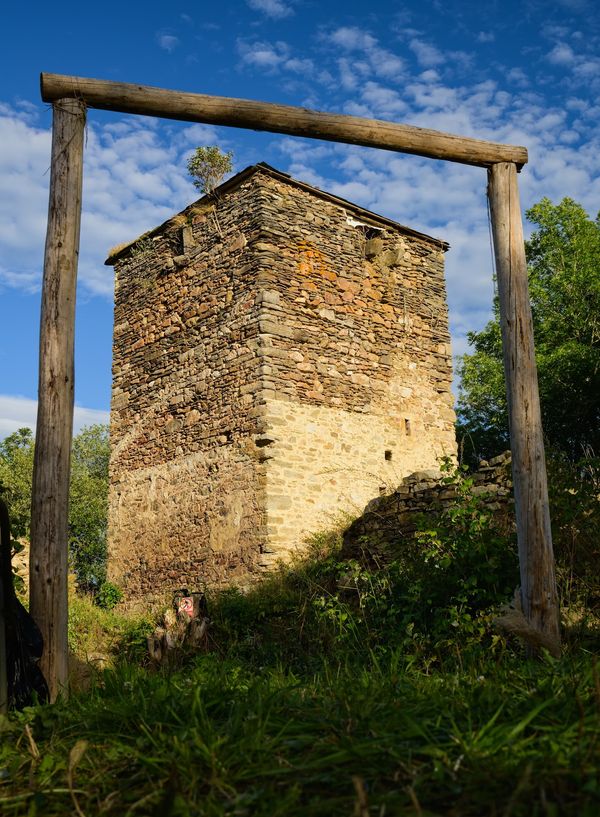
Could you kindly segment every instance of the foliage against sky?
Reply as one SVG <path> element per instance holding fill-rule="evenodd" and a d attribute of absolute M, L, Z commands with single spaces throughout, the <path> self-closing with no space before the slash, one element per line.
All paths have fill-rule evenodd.
<path fill-rule="evenodd" d="M 0 105 L 0 294 L 2 305 L 0 364 L 4 376 L 0 394 L 0 436 L 33 420 L 35 410 L 39 289 L 46 217 L 51 111 L 39 99 L 38 72 L 42 70 L 271 101 L 406 122 L 472 136 L 528 145 L 531 161 L 519 178 L 525 208 L 546 196 L 555 202 L 568 195 L 595 213 L 600 197 L 598 18 L 592 0 L 532 0 L 484 3 L 462 0 L 389 3 L 368 7 L 354 0 L 342 4 L 328 0 L 236 0 L 219 6 L 176 1 L 168 5 L 106 2 L 99 6 L 39 5 L 32 24 L 30 7 L 12 3 L 4 10 L 3 87 Z M 76 417 L 79 424 L 105 420 L 109 402 L 112 272 L 102 264 L 111 245 L 133 239 L 198 197 L 184 169 L 187 158 L 198 144 L 216 144 L 235 153 L 237 170 L 260 160 L 396 220 L 450 241 L 447 265 L 452 328 L 456 354 L 466 350 L 466 331 L 482 328 L 490 314 L 492 270 L 485 197 L 485 171 L 380 151 L 272 135 L 91 111 L 87 130 L 77 338 Z"/>
<path fill-rule="evenodd" d="M 109 446 L 108 427 L 100 425 L 85 426 L 74 438 L 71 456 L 71 473 L 69 497 L 69 551 L 72 568 L 77 575 L 79 586 L 85 589 L 97 588 L 105 580 L 108 501 L 108 480 Z M 27 428 L 22 428 L 0 440 L 0 495 L 4 496 L 9 508 L 13 536 L 28 538 L 30 531 L 31 492 L 34 451 L 34 440 L 32 432 Z"/>
<path fill-rule="evenodd" d="M 527 211 L 527 217 L 536 227 L 526 246 L 530 292 L 544 435 L 549 444 L 575 460 L 600 451 L 600 216 L 590 219 L 584 209 L 571 199 L 567 198 L 555 205 L 545 198 Z M 493 456 L 509 444 L 498 308 L 496 303 L 495 316 L 482 331 L 469 334 L 473 349 L 462 359 L 461 367 L 462 377 L 458 405 L 461 422 L 460 436 L 467 434 L 466 450 L 473 445 L 480 456 Z"/>

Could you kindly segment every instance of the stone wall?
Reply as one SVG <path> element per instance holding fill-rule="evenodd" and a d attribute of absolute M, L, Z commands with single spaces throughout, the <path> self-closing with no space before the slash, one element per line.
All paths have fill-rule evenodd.
<path fill-rule="evenodd" d="M 403 542 L 415 532 L 419 515 L 440 513 L 457 501 L 456 485 L 445 483 L 442 473 L 436 468 L 410 474 L 402 480 L 402 484 L 391 493 L 372 500 L 367 506 L 361 516 L 354 521 L 344 533 L 342 555 L 346 558 L 386 560 L 402 549 Z M 514 502 L 512 492 L 511 467 L 511 453 L 507 451 L 489 461 L 482 461 L 477 471 L 471 476 L 473 484 L 470 490 L 471 495 L 480 497 L 487 507 L 496 513 L 500 523 L 512 528 L 514 524 Z"/>
<path fill-rule="evenodd" d="M 441 456 L 455 454 L 454 416 L 451 392 L 451 356 L 441 242 L 412 236 L 391 225 L 357 224 L 347 208 L 278 180 L 266 179 L 260 190 L 261 240 L 255 246 L 259 260 L 259 281 L 263 288 L 260 326 L 265 447 L 267 455 L 266 504 L 268 539 L 263 564 L 301 545 L 307 533 L 326 527 L 340 513 L 358 514 L 368 500 L 389 488 L 413 470 L 434 467 Z"/>
<path fill-rule="evenodd" d="M 260 378 L 260 358 L 257 352 L 260 306 L 256 291 L 257 261 L 248 248 L 260 231 L 252 180 L 213 206 L 192 208 L 156 233 L 137 242 L 132 251 L 116 264 L 115 320 L 114 336 L 109 519 L 109 570 L 111 578 L 130 592 L 151 592 L 166 581 L 171 586 L 244 577 L 256 567 L 265 530 L 264 471 L 254 441 L 257 431 L 257 391 L 251 387 Z"/>
<path fill-rule="evenodd" d="M 211 582 L 242 581 L 300 545 L 305 534 L 327 525 L 340 512 L 356 513 L 371 499 L 414 470 L 434 467 L 439 456 L 455 454 L 449 335 L 443 271 L 443 242 L 421 237 L 377 217 L 361 223 L 352 209 L 278 174 L 257 170 L 207 204 L 205 199 L 140 240 L 117 258 L 113 381 L 109 553 L 111 578 L 131 592 L 152 592 L 157 583 L 194 584 L 199 577 Z"/>

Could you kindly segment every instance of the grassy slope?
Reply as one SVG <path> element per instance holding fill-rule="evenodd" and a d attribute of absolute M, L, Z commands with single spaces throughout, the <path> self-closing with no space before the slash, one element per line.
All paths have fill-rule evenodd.
<path fill-rule="evenodd" d="M 598 780 L 600 680 L 590 653 L 581 646 L 572 646 L 561 660 L 529 661 L 499 643 L 489 655 L 477 648 L 417 656 L 402 646 L 376 651 L 348 646 L 332 648 L 324 631 L 318 644 L 310 634 L 311 651 L 289 629 L 293 616 L 300 616 L 299 596 L 274 610 L 275 622 L 255 598 L 236 639 L 231 637 L 217 651 L 190 658 L 171 671 L 152 672 L 130 659 L 101 674 L 95 687 L 53 707 L 32 709 L 1 723 L 0 808 L 1 814 L 58 815 L 76 813 L 74 801 L 85 815 L 400 815 L 597 815 L 600 805 Z M 232 607 L 228 598 L 223 611 L 216 607 L 215 638 L 222 638 L 227 623 L 218 617 Z M 267 605 L 273 611 L 273 587 Z"/>
<path fill-rule="evenodd" d="M 188 669 L 171 675 L 152 675 L 127 666 L 107 675 L 104 687 L 51 708 L 29 712 L 4 727 L 2 756 L 3 778 L 0 801 L 3 814 L 71 814 L 74 795 L 85 814 L 262 815 L 437 814 L 476 815 L 594 815 L 598 813 L 598 680 L 585 656 L 540 665 L 504 659 L 499 667 L 490 662 L 488 676 L 477 675 L 482 665 L 455 673 L 407 672 L 401 662 L 386 661 L 385 665 L 325 667 L 312 677 L 300 677 L 275 668 L 251 671 L 239 662 L 207 656 Z M 68 788 L 69 753 L 83 739 L 89 744 L 73 773 L 73 793 Z M 362 790 L 369 806 L 357 811 L 357 788 Z"/>
<path fill-rule="evenodd" d="M 599 641 L 590 614 L 598 600 L 596 567 L 577 573 L 573 566 L 587 564 L 572 548 L 558 560 L 563 592 L 568 591 L 578 628 L 570 630 L 562 659 L 527 660 L 518 645 L 508 643 L 490 629 L 490 602 L 504 598 L 514 578 L 509 542 L 494 530 L 469 498 L 448 519 L 420 535 L 411 556 L 375 571 L 355 562 L 342 563 L 327 549 L 306 564 L 281 572 L 246 597 L 231 590 L 209 599 L 212 623 L 210 649 L 202 655 L 183 656 L 178 666 L 158 672 L 145 667 L 142 647 L 145 623 L 98 611 L 82 600 L 72 604 L 72 647 L 84 656 L 102 645 L 116 655 L 114 667 L 98 674 L 92 688 L 52 707 L 34 708 L 0 721 L 0 813 L 8 815 L 240 815 L 339 815 L 359 817 L 395 815 L 594 817 L 600 812 L 600 678 L 592 651 Z M 593 554 L 596 525 L 582 552 Z"/>

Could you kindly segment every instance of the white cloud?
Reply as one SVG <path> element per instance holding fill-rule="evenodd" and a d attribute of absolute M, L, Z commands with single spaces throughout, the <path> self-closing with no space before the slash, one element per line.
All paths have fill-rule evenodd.
<path fill-rule="evenodd" d="M 506 74 L 507 79 L 512 83 L 519 87 L 523 88 L 527 87 L 530 83 L 529 79 L 525 72 L 521 68 L 517 67 L 515 68 L 511 68 Z"/>
<path fill-rule="evenodd" d="M 175 36 L 171 34 L 165 33 L 159 33 L 157 36 L 157 40 L 159 45 L 161 49 L 165 50 L 171 54 L 179 44 L 179 39 Z"/>
<path fill-rule="evenodd" d="M 37 401 L 26 397 L 12 395 L 0 394 L 0 440 L 20 428 L 27 427 L 35 430 L 37 414 Z M 108 412 L 83 407 L 75 405 L 74 410 L 73 433 L 77 434 L 85 426 L 97 424 L 108 424 L 110 416 Z"/>
<path fill-rule="evenodd" d="M 26 293 L 31 294 L 37 292 L 40 286 L 40 272 L 39 268 L 34 270 L 30 269 L 16 269 L 0 264 L 0 292 L 2 284 L 11 288 L 18 289 Z"/>
<path fill-rule="evenodd" d="M 377 39 L 368 32 L 354 26 L 345 26 L 336 29 L 323 37 L 326 44 L 336 46 L 343 51 L 363 54 L 361 59 L 357 60 L 354 56 L 351 62 L 343 57 L 337 60 L 343 86 L 348 89 L 355 87 L 357 75 L 368 75 L 371 71 L 377 76 L 398 82 L 404 76 L 405 68 L 404 60 L 393 52 L 380 46 Z"/>
<path fill-rule="evenodd" d="M 294 13 L 290 3 L 287 3 L 282 0 L 247 0 L 248 6 L 252 9 L 260 12 L 273 19 L 281 19 L 291 15 Z"/>
<path fill-rule="evenodd" d="M 369 81 L 364 83 L 361 90 L 361 94 L 363 102 L 368 104 L 377 111 L 377 118 L 390 119 L 399 119 L 407 112 L 407 104 L 396 90 L 383 86 L 379 82 Z"/>
<path fill-rule="evenodd" d="M 589 8 L 589 0 L 558 0 L 558 3 L 573 12 L 583 12 Z"/>
<path fill-rule="evenodd" d="M 341 83 L 343 88 L 350 91 L 355 89 L 359 81 L 355 67 L 353 67 L 352 62 L 347 58 L 343 57 L 338 60 L 338 66 Z"/>
<path fill-rule="evenodd" d="M 16 286 L 31 291 L 39 277 L 42 261 L 43 241 L 47 216 L 50 151 L 50 132 L 30 124 L 30 116 L 4 105 L 0 111 L 0 143 L 4 147 L 0 153 L 0 256 L 3 260 L 0 266 L 0 285 Z"/>
<path fill-rule="evenodd" d="M 237 49 L 243 64 L 270 73 L 276 72 L 281 70 L 305 77 L 311 76 L 315 70 L 314 62 L 308 58 L 301 58 L 291 55 L 291 50 L 288 44 L 282 41 L 271 42 L 258 40 L 249 41 L 240 39 L 237 43 Z"/>
<path fill-rule="evenodd" d="M 308 59 L 291 58 L 285 62 L 285 69 L 295 73 L 301 74 L 306 76 L 312 73 L 314 69 L 314 64 L 312 60 Z"/>
<path fill-rule="evenodd" d="M 561 83 L 573 86 L 585 86 L 588 91 L 593 90 L 600 92 L 600 59 L 598 55 L 598 39 L 592 36 L 588 38 L 584 37 L 581 32 L 549 26 L 543 32 L 546 38 L 554 42 L 552 49 L 545 55 L 547 62 L 558 70 L 567 72 L 560 77 Z"/>
<path fill-rule="evenodd" d="M 330 34 L 329 38 L 332 43 L 341 47 L 347 50 L 370 50 L 376 46 L 377 40 L 370 34 L 357 27 L 349 27 L 348 26 L 338 28 Z"/>
<path fill-rule="evenodd" d="M 495 42 L 495 36 L 493 32 L 488 32 L 480 31 L 476 38 L 477 42 L 485 44 L 486 43 Z"/>
<path fill-rule="evenodd" d="M 436 70 L 432 69 L 428 69 L 419 75 L 419 79 L 425 82 L 439 82 L 441 78 L 439 74 Z"/>
<path fill-rule="evenodd" d="M 547 56 L 548 60 L 552 63 L 558 65 L 571 65 L 575 60 L 575 56 L 573 51 L 569 45 L 565 43 L 558 43 Z"/>
<path fill-rule="evenodd" d="M 88 292 L 112 297 L 112 271 L 103 264 L 111 246 L 134 238 L 151 227 L 158 224 L 196 198 L 197 194 L 185 173 L 185 158 L 196 145 L 217 143 L 214 128 L 201 125 L 159 127 L 153 120 L 130 117 L 119 122 L 101 125 L 89 121 L 84 156 L 84 188 L 79 267 L 79 280 Z M 0 143 L 5 147 L 0 156 L 0 287 L 11 287 L 30 292 L 40 288 L 47 215 L 50 151 L 50 130 L 40 127 L 15 109 L 4 106 L 0 110 Z"/>
<path fill-rule="evenodd" d="M 286 43 L 279 41 L 272 43 L 261 41 L 247 42 L 249 41 L 239 40 L 237 45 L 238 51 L 244 64 L 263 69 L 272 70 L 280 68 L 289 58 L 290 50 Z"/>
<path fill-rule="evenodd" d="M 434 67 L 443 63 L 445 59 L 442 53 L 435 47 L 430 44 L 416 38 L 409 41 L 409 47 L 415 54 L 420 64 L 426 68 Z"/>

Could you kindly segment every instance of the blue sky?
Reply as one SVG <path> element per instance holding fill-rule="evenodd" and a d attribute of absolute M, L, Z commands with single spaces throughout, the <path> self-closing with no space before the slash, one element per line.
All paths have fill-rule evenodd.
<path fill-rule="evenodd" d="M 519 177 L 524 209 L 546 195 L 554 201 L 570 195 L 595 215 L 600 205 L 600 30 L 593 0 L 530 0 L 495 2 L 457 0 L 370 4 L 353 0 L 237 0 L 221 2 L 119 3 L 107 0 L 100 4 L 11 4 L 3 11 L 2 86 L 0 93 L 0 437 L 20 426 L 35 424 L 40 287 L 47 206 L 51 111 L 39 98 L 39 71 L 88 76 L 212 94 L 250 98 L 390 120 L 529 147 L 530 161 Z M 489 316 L 492 296 L 492 266 L 485 194 L 485 170 L 375 150 L 252 132 L 90 111 L 87 132 L 76 339 L 76 427 L 108 419 L 112 322 L 112 269 L 103 265 L 110 246 L 134 238 L 197 198 L 185 170 L 186 158 L 198 144 L 215 144 L 234 152 L 236 171 L 259 160 L 417 229 L 448 240 L 452 248 L 446 259 L 454 353 L 466 352 L 466 331 L 480 329 Z"/>

